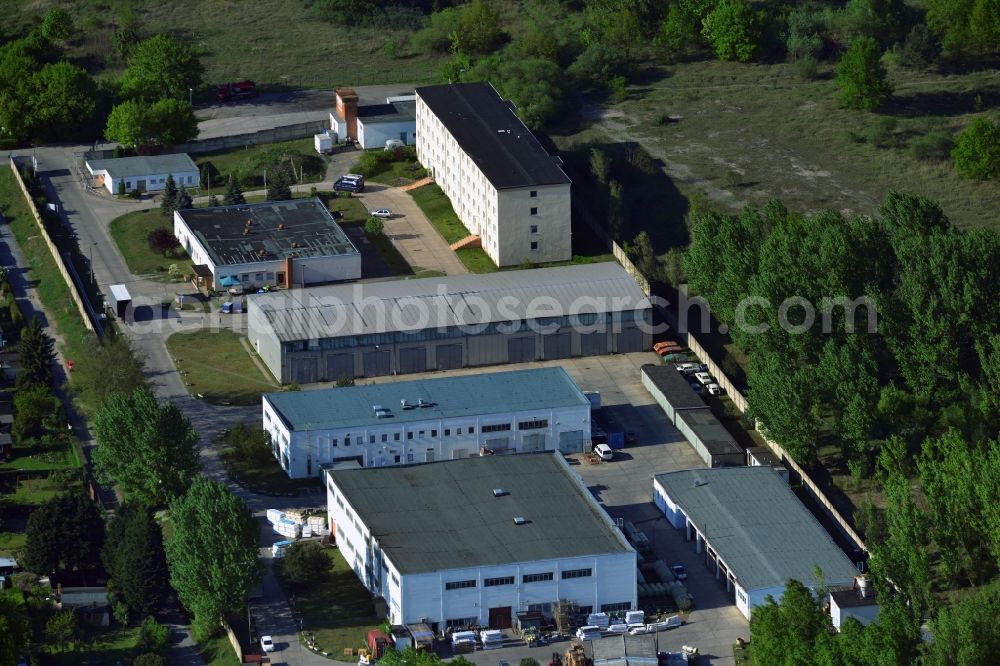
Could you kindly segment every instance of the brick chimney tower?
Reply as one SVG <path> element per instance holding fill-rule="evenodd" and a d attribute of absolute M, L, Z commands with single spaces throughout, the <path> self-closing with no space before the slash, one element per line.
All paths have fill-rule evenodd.
<path fill-rule="evenodd" d="M 335 90 L 336 98 L 336 110 L 338 115 L 345 120 L 347 131 L 347 136 L 356 141 L 358 137 L 357 126 L 357 120 L 358 96 L 352 88 L 339 88 Z"/>

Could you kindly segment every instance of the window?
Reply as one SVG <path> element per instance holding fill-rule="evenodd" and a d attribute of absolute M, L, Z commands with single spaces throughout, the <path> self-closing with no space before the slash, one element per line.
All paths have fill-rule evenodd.
<path fill-rule="evenodd" d="M 588 605 L 589 606 L 578 606 L 578 613 L 584 615 L 590 615 L 593 611 L 593 607 Z"/>
<path fill-rule="evenodd" d="M 515 576 L 504 577 L 486 578 L 483 583 L 484 587 L 500 586 L 513 585 L 515 582 Z"/>
<path fill-rule="evenodd" d="M 437 437 L 437 435 L 438 431 L 436 429 L 432 429 L 431 432 L 431 437 Z"/>
<path fill-rule="evenodd" d="M 344 438 L 344 445 L 346 446 L 350 446 L 351 442 L 351 440 L 350 435 L 346 435 Z"/>
<path fill-rule="evenodd" d="M 468 430 L 468 434 L 475 434 L 475 427 L 469 427 Z"/>
<path fill-rule="evenodd" d="M 632 607 L 630 602 L 620 602 L 618 603 L 602 604 L 600 608 L 602 613 L 613 612 L 626 611 L 631 610 Z"/>
<path fill-rule="evenodd" d="M 476 580 L 471 580 L 445 582 L 445 590 L 453 590 L 469 588 L 476 588 Z"/>
<path fill-rule="evenodd" d="M 261 282 L 263 279 L 263 274 L 261 273 L 256 273 L 255 276 L 255 281 L 257 282 Z"/>
<path fill-rule="evenodd" d="M 413 432 L 408 432 L 406 433 L 407 437 L 407 440 L 412 440 L 413 438 Z"/>
<path fill-rule="evenodd" d="M 526 430 L 543 429 L 548 427 L 548 423 L 547 419 L 537 419 L 533 420 L 519 423 L 517 428 L 520 430 Z"/>
<path fill-rule="evenodd" d="M 391 577 L 392 582 L 398 587 L 400 583 L 399 578 L 395 575 L 397 574 L 392 574 Z"/>
<path fill-rule="evenodd" d="M 369 437 L 369 443 L 375 443 L 375 435 L 373 434 L 372 433 Z"/>
<path fill-rule="evenodd" d="M 407 462 L 410 463 L 414 462 L 414 454 L 411 452 L 407 454 Z"/>
<path fill-rule="evenodd" d="M 444 436 L 450 436 L 451 432 L 450 429 L 444 429 Z"/>
<path fill-rule="evenodd" d="M 337 447 L 338 445 L 338 439 L 336 438 L 331 438 L 331 446 L 333 447 Z"/>
<path fill-rule="evenodd" d="M 536 241 L 532 241 L 530 244 L 530 249 L 533 250 L 537 250 L 538 248 L 538 242 Z"/>
<path fill-rule="evenodd" d="M 532 198 L 537 198 L 538 194 L 538 192 L 536 191 L 530 191 L 530 195 L 528 195 Z"/>
<path fill-rule="evenodd" d="M 485 425 L 481 428 L 483 433 L 488 433 L 506 431 L 511 431 L 511 424 L 507 423 L 502 424 L 493 424 Z"/>
<path fill-rule="evenodd" d="M 539 582 L 552 581 L 554 576 L 552 572 L 545 572 L 547 573 L 530 574 L 522 576 L 522 582 L 526 584 L 528 583 Z"/>
<path fill-rule="evenodd" d="M 457 435 L 462 435 L 463 430 L 461 429 L 463 428 L 457 428 L 457 432 L 456 430 Z"/>
<path fill-rule="evenodd" d="M 592 576 L 592 568 L 585 568 L 583 569 L 566 570 L 561 573 L 561 578 L 565 580 L 568 579 L 587 577 Z"/>
<path fill-rule="evenodd" d="M 471 617 L 467 618 L 462 618 L 446 619 L 446 627 L 454 629 L 462 629 L 466 627 L 473 627 L 479 624 L 477 617 Z"/>
<path fill-rule="evenodd" d="M 532 207 L 530 210 L 530 214 L 533 216 L 537 215 L 538 213 L 538 208 L 536 207 Z"/>
<path fill-rule="evenodd" d="M 388 440 L 388 434 L 386 433 L 382 433 L 381 437 L 381 441 L 383 442 L 387 442 Z"/>
<path fill-rule="evenodd" d="M 538 233 L 538 225 L 531 225 L 530 228 L 530 233 L 534 234 L 537 233 Z"/>
<path fill-rule="evenodd" d="M 394 463 L 399 464 L 400 462 L 400 455 L 395 455 L 394 458 Z"/>
<path fill-rule="evenodd" d="M 418 434 L 420 438 L 423 438 L 425 436 L 425 432 L 424 430 L 420 430 Z"/>
<path fill-rule="evenodd" d="M 396 432 L 395 434 L 394 432 L 394 441 L 400 441 L 400 433 Z"/>
<path fill-rule="evenodd" d="M 338 505 L 342 508 L 344 508 L 344 504 L 343 499 L 342 497 L 338 495 L 336 500 Z"/>

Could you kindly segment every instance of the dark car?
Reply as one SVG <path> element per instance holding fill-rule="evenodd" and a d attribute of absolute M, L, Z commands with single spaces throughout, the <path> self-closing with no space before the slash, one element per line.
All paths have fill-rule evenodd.
<path fill-rule="evenodd" d="M 333 189 L 336 191 L 345 191 L 354 193 L 358 193 L 364 191 L 364 180 L 362 176 L 348 174 L 337 179 L 334 184 Z"/>

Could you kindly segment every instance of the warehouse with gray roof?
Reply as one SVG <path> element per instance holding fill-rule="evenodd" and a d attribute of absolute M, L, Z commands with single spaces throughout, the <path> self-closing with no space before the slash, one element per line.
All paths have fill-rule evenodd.
<path fill-rule="evenodd" d="M 748 619 L 754 606 L 765 603 L 768 596 L 780 599 L 788 579 L 794 579 L 810 587 L 815 587 L 814 569 L 819 567 L 827 586 L 850 585 L 859 571 L 818 521 L 797 498 L 782 477 L 769 466 L 754 466 L 679 471 L 655 475 L 653 483 L 653 500 L 675 528 L 684 529 L 688 540 L 694 540 L 696 552 L 702 554 L 709 569 L 724 584 L 739 609 Z"/>
<path fill-rule="evenodd" d="M 536 611 L 550 616 L 555 600 L 576 601 L 582 611 L 607 612 L 634 609 L 636 602 L 636 553 L 560 454 L 548 453 L 468 458 L 423 465 L 326 471 L 329 528 L 348 564 L 371 593 L 386 600 L 391 624 L 427 621 L 436 631 L 484 624 L 496 629 L 510 628 L 514 612 Z"/>
<path fill-rule="evenodd" d="M 263 361 L 281 382 L 305 383 L 354 378 L 649 350 L 652 342 L 651 303 L 636 282 L 616 262 L 337 286 L 254 295 L 248 299 L 248 337 Z"/>
<path fill-rule="evenodd" d="M 590 441 L 590 402 L 562 367 L 457 375 L 329 389 L 271 393 L 263 396 L 263 427 L 270 435 L 275 456 L 290 478 L 319 476 L 323 465 L 351 459 L 366 467 L 438 461 L 478 456 L 554 450 L 569 453 L 581 453 Z"/>

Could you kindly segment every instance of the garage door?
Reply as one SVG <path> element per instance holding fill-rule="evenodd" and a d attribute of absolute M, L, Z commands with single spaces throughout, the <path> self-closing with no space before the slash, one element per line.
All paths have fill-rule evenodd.
<path fill-rule="evenodd" d="M 497 607 L 488 609 L 488 620 L 490 629 L 510 629 L 512 625 L 512 615 L 511 613 L 512 607 Z"/>
<path fill-rule="evenodd" d="M 584 431 L 580 430 L 576 431 L 565 431 L 560 433 L 559 448 L 560 452 L 565 453 L 578 453 L 583 451 L 584 445 Z"/>
<path fill-rule="evenodd" d="M 415 347 L 411 348 L 401 348 L 399 352 L 399 372 L 403 374 L 408 373 L 416 373 L 426 371 L 426 349 L 423 347 Z"/>
<path fill-rule="evenodd" d="M 622 353 L 639 352 L 644 351 L 643 346 L 643 332 L 636 328 L 622 330 L 617 336 L 618 340 L 617 349 L 617 353 Z"/>
<path fill-rule="evenodd" d="M 391 373 L 391 354 L 389 350 L 375 350 L 365 352 L 363 356 L 363 375 L 369 377 L 387 375 Z"/>
<path fill-rule="evenodd" d="M 317 381 L 316 374 L 316 368 L 317 364 L 315 358 L 293 358 L 291 361 L 292 375 L 292 381 L 299 384 L 312 383 Z"/>
<path fill-rule="evenodd" d="M 341 354 L 329 354 L 327 357 L 327 373 L 326 377 L 327 381 L 336 381 L 344 377 L 355 378 L 354 361 L 354 355 L 349 353 L 343 353 Z"/>
<path fill-rule="evenodd" d="M 458 369 L 463 366 L 463 349 L 461 344 L 442 344 L 436 346 L 436 370 L 447 370 Z"/>
<path fill-rule="evenodd" d="M 535 338 L 515 338 L 508 340 L 508 362 L 515 363 L 528 362 L 536 360 L 535 343 Z"/>
<path fill-rule="evenodd" d="M 510 446 L 510 439 L 506 436 L 501 438 L 490 438 L 485 440 L 485 448 L 491 451 L 498 452 L 506 451 Z"/>
<path fill-rule="evenodd" d="M 569 358 L 571 355 L 571 337 L 569 331 L 566 332 L 554 333 L 543 336 L 544 358 L 547 360 Z"/>
<path fill-rule="evenodd" d="M 542 451 L 545 447 L 545 433 L 533 433 L 535 434 L 525 435 L 522 439 L 522 451 L 525 452 Z"/>
<path fill-rule="evenodd" d="M 591 333 L 581 334 L 580 338 L 581 342 L 581 354 L 584 356 L 603 355 L 608 353 L 608 337 L 606 331 L 600 331 Z"/>

